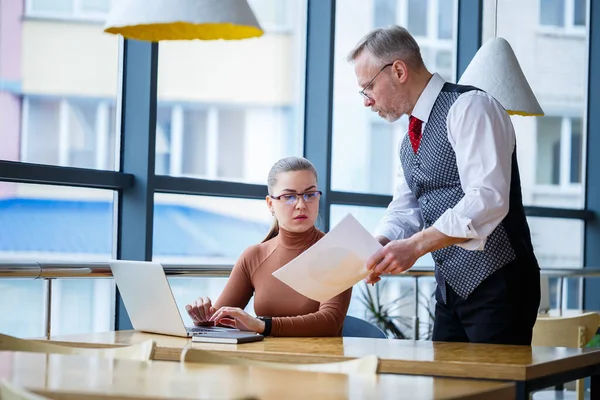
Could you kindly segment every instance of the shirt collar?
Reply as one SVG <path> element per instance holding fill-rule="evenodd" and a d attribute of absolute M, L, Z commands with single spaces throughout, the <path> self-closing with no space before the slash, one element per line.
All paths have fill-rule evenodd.
<path fill-rule="evenodd" d="M 434 73 L 418 99 L 411 115 L 426 123 L 438 96 L 446 82 L 438 73 Z"/>

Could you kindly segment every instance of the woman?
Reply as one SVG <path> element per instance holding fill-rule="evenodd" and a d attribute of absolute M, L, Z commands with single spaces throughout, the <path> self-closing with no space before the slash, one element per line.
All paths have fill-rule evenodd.
<path fill-rule="evenodd" d="M 250 247 L 244 251 L 234 267 L 222 294 L 214 305 L 208 297 L 200 297 L 192 304 L 187 305 L 186 309 L 195 325 L 219 324 L 274 336 L 341 336 L 343 323 L 351 297 L 351 288 L 322 304 L 300 294 L 271 275 L 318 241 L 324 234 L 314 226 L 317 217 L 321 192 L 317 189 L 317 172 L 309 160 L 299 157 L 288 157 L 277 161 L 269 171 L 267 205 L 275 219 L 273 227 L 262 243 Z M 256 318 L 243 311 L 253 294 Z"/>

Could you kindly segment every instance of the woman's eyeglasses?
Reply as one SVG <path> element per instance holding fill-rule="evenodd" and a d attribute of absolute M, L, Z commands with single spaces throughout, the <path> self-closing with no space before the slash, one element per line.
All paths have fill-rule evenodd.
<path fill-rule="evenodd" d="M 320 191 L 309 191 L 311 192 L 299 193 L 294 193 L 284 194 L 277 196 L 269 196 L 275 200 L 279 200 L 283 202 L 287 205 L 293 205 L 297 204 L 301 196 L 305 203 L 311 203 L 318 200 L 323 193 Z"/>

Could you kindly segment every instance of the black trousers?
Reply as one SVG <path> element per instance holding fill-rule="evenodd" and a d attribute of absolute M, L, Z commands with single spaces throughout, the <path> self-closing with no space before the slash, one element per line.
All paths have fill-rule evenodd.
<path fill-rule="evenodd" d="M 537 317 L 540 301 L 540 267 L 514 262 L 501 268 L 486 279 L 465 299 L 459 297 L 450 286 L 446 283 L 446 294 L 447 300 L 444 305 L 439 288 L 436 292 L 436 302 L 433 341 L 486 343 L 491 344 L 498 344 L 531 345 L 533 327 Z"/>

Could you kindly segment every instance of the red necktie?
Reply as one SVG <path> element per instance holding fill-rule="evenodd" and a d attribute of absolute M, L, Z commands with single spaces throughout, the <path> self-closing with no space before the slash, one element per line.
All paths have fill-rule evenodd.
<path fill-rule="evenodd" d="M 422 130 L 422 121 L 415 117 L 411 116 L 409 118 L 409 128 L 408 132 L 410 141 L 414 151 L 416 154 L 420 143 Z"/>

